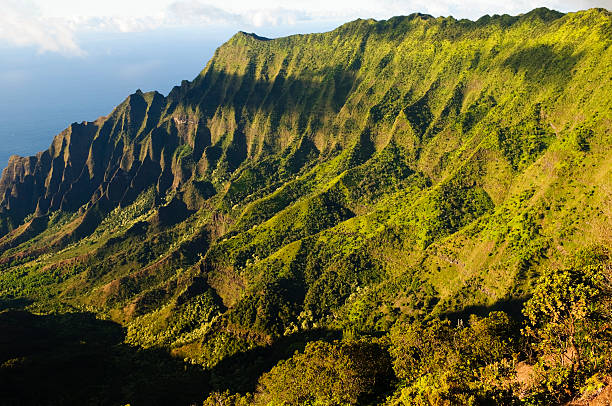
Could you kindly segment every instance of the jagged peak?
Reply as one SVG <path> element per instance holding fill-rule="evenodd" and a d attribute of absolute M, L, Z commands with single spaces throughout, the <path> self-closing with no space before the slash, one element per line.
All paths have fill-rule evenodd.
<path fill-rule="evenodd" d="M 332 32 L 342 32 L 364 26 L 375 26 L 378 30 L 383 29 L 395 29 L 402 24 L 409 23 L 415 21 L 420 21 L 431 24 L 460 23 L 464 25 L 471 25 L 502 24 L 506 26 L 513 24 L 519 21 L 526 21 L 536 19 L 545 22 L 553 21 L 567 15 L 563 13 L 544 7 L 539 7 L 527 13 L 514 16 L 507 14 L 497 15 L 499 14 L 489 15 L 487 14 L 475 20 L 465 19 L 458 19 L 452 16 L 440 16 L 436 17 L 429 14 L 421 13 L 414 13 L 406 15 L 395 16 L 385 20 L 365 19 L 357 19 L 342 25 Z M 606 9 L 600 9 L 601 11 L 609 13 Z"/>
<path fill-rule="evenodd" d="M 127 100 L 136 96 L 141 97 L 147 97 L 162 96 L 163 98 L 163 94 L 162 94 L 156 90 L 155 90 L 144 92 L 140 89 L 137 89 L 134 93 L 130 94 L 126 99 Z"/>
<path fill-rule="evenodd" d="M 435 18 L 429 15 L 418 13 L 414 13 L 407 16 L 395 16 L 385 20 L 378 20 L 371 18 L 366 19 L 360 18 L 354 20 L 346 23 L 338 27 L 331 32 L 340 34 L 361 29 L 370 29 L 371 27 L 375 27 L 396 26 L 401 23 L 417 19 L 421 19 L 426 20 Z"/>
<path fill-rule="evenodd" d="M 610 17 L 611 15 L 612 17 L 612 11 L 608 9 L 599 7 L 595 8 L 592 8 L 586 11 L 589 12 L 595 12 L 603 14 Z"/>
<path fill-rule="evenodd" d="M 522 20 L 531 19 L 539 19 L 547 22 L 555 20 L 564 16 L 565 14 L 558 11 L 554 10 L 544 7 L 540 7 L 532 10 L 527 13 L 519 15 Z"/>
<path fill-rule="evenodd" d="M 597 7 L 583 10 L 581 10 L 571 13 L 567 13 L 569 14 L 581 17 L 584 16 L 600 16 L 606 18 L 612 18 L 612 11 L 605 8 Z"/>
<path fill-rule="evenodd" d="M 539 8 L 520 16 L 498 15 L 482 17 L 475 22 L 468 20 L 458 20 L 453 17 L 435 17 L 429 14 L 415 13 L 404 16 L 393 17 L 387 20 L 359 19 L 345 24 L 333 31 L 327 33 L 296 35 L 288 37 L 273 39 L 262 37 L 254 33 L 238 32 L 220 49 L 202 72 L 193 82 L 183 81 L 180 86 L 174 88 L 165 100 L 160 100 L 165 97 L 156 91 L 144 92 L 138 88 L 110 113 L 91 124 L 100 127 L 101 134 L 109 134 L 115 127 L 128 129 L 131 134 L 137 134 L 141 131 L 152 129 L 161 114 L 196 110 L 201 107 L 198 103 L 213 105 L 221 99 L 226 90 L 220 86 L 207 94 L 208 87 L 218 78 L 214 75 L 206 78 L 206 74 L 214 69 L 222 70 L 237 63 L 244 63 L 243 59 L 231 59 L 237 49 L 246 48 L 245 58 L 254 58 L 262 52 L 278 53 L 283 52 L 290 47 L 303 47 L 310 38 L 323 39 L 326 45 L 333 44 L 336 38 L 356 37 L 359 41 L 352 42 L 356 53 L 364 52 L 364 48 L 359 47 L 370 34 L 382 34 L 383 40 L 390 39 L 401 41 L 404 36 L 416 27 L 435 28 L 431 31 L 434 35 L 443 36 L 449 33 L 448 38 L 454 38 L 482 25 L 497 24 L 508 26 L 522 20 L 528 28 L 531 24 L 540 25 L 544 22 L 553 21 L 565 14 L 545 8 Z M 572 13 L 580 24 L 587 25 L 592 18 L 601 14 L 609 17 L 610 12 L 602 8 Z M 338 67 L 349 66 L 360 66 L 361 60 L 356 56 L 349 64 L 344 60 L 340 60 Z M 343 79 L 339 76 L 334 78 L 338 85 L 336 91 L 344 84 L 350 90 L 351 78 L 347 75 L 345 84 L 341 83 Z M 255 86 L 246 81 L 244 87 L 240 89 L 246 96 Z M 111 120 L 121 118 L 121 123 L 115 126 Z M 308 79 L 298 78 L 303 84 L 310 85 Z M 227 69 L 232 75 L 236 75 L 236 70 Z M 143 121 L 152 117 L 150 124 Z M 155 105 L 150 114 L 148 109 Z M 591 17 L 581 19 L 582 15 Z M 209 113 L 215 111 L 212 106 Z M 322 66 L 328 61 L 321 61 Z M 108 119 L 110 123 L 104 127 Z M 190 137 L 196 137 L 194 132 Z M 381 66 L 372 64 L 367 66 Z M 338 99 L 343 100 L 344 95 Z"/>
<path fill-rule="evenodd" d="M 260 41 L 269 41 L 272 39 L 266 37 L 260 36 L 255 33 L 248 33 L 244 31 L 238 31 L 237 33 L 232 36 L 228 42 L 229 43 L 242 39 Z"/>
<path fill-rule="evenodd" d="M 406 15 L 395 16 L 385 20 L 367 19 L 359 18 L 344 24 L 329 32 L 305 34 L 298 34 L 276 38 L 269 38 L 260 36 L 255 33 L 240 31 L 235 34 L 224 44 L 220 48 L 237 45 L 242 46 L 259 42 L 272 42 L 304 37 L 326 35 L 331 33 L 342 34 L 353 31 L 364 33 L 372 29 L 380 30 L 393 30 L 405 23 L 407 29 L 411 22 L 420 22 L 428 24 L 453 24 L 458 23 L 464 26 L 480 26 L 488 24 L 500 24 L 504 26 L 509 26 L 518 22 L 535 20 L 545 22 L 550 22 L 565 17 L 564 13 L 544 7 L 540 7 L 523 14 L 515 15 L 503 14 L 485 15 L 475 20 L 465 19 L 458 19 L 452 16 L 434 16 L 429 14 L 417 12 Z M 611 14 L 607 9 L 590 9 L 607 14 Z M 588 10 L 576 12 L 585 14 Z M 180 89 L 173 89 L 173 93 Z M 215 60 L 214 56 L 211 61 Z"/>
<path fill-rule="evenodd" d="M 400 15 L 391 17 L 385 20 L 378 20 L 371 18 L 365 19 L 359 18 L 344 24 L 337 28 L 348 27 L 358 25 L 371 25 L 385 23 L 401 21 L 409 21 L 418 19 L 425 20 L 432 20 L 436 18 L 432 15 L 421 13 L 416 12 L 408 15 Z"/>
<path fill-rule="evenodd" d="M 257 35 L 256 33 L 248 33 L 243 31 L 239 31 L 236 35 L 244 36 L 260 41 L 268 41 L 271 39 L 269 38 Z"/>
<path fill-rule="evenodd" d="M 14 164 L 16 162 L 21 160 L 25 158 L 17 154 L 14 154 L 10 156 L 8 160 L 8 166 L 10 166 Z"/>
<path fill-rule="evenodd" d="M 157 97 L 165 98 L 165 96 L 156 90 L 145 92 L 138 88 L 136 91 L 128 96 L 118 105 L 113 110 L 109 116 L 112 116 L 114 113 L 123 111 L 125 107 L 129 106 L 135 102 L 140 102 L 144 101 L 146 104 L 150 104 L 153 99 Z"/>
<path fill-rule="evenodd" d="M 432 15 L 423 13 L 416 12 L 405 16 L 397 16 L 393 17 L 386 21 L 390 21 L 399 18 L 405 21 L 409 21 L 418 19 L 423 20 L 432 20 L 437 18 L 433 16 Z"/>

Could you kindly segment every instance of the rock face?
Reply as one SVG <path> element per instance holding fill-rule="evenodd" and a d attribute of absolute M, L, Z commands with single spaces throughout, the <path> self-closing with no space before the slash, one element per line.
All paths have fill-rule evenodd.
<path fill-rule="evenodd" d="M 529 294 L 535 276 L 543 267 L 564 262 L 570 253 L 588 245 L 610 245 L 612 105 L 612 14 L 602 9 L 566 14 L 540 9 L 521 16 L 486 16 L 475 22 L 415 14 L 383 21 L 358 20 L 327 33 L 295 36 L 270 40 L 240 32 L 223 45 L 197 77 L 174 88 L 167 97 L 155 92 L 132 94 L 109 115 L 88 123 L 74 124 L 57 136 L 49 149 L 29 158 L 12 157 L 0 180 L 0 295 L 26 294 L 45 305 L 92 309 L 129 326 L 129 339 L 138 344 L 172 346 L 176 353 L 210 366 L 234 351 L 269 342 L 284 333 L 319 325 L 340 330 L 357 321 L 370 331 L 383 331 L 397 320 L 513 305 Z"/>
<path fill-rule="evenodd" d="M 0 212 L 9 218 L 8 227 L 18 224 L 27 215 L 33 213 L 40 215 L 57 210 L 74 211 L 85 205 L 91 205 L 103 198 L 115 205 L 130 199 L 129 187 L 137 194 L 160 177 L 162 170 L 159 160 L 159 152 L 157 157 L 140 154 L 140 137 L 151 136 L 150 130 L 158 125 L 167 100 L 159 93 L 144 94 L 137 92 L 118 107 L 107 117 L 103 117 L 94 122 L 75 123 L 56 137 L 48 150 L 28 158 L 12 157 L 0 180 Z"/>
<path fill-rule="evenodd" d="M 138 90 L 116 108 L 110 115 L 91 122 L 75 123 L 55 137 L 50 148 L 32 157 L 25 158 L 12 156 L 0 180 L 0 216 L 4 216 L 3 233 L 8 232 L 17 225 L 29 214 L 43 215 L 57 210 L 72 212 L 81 208 L 86 210 L 97 202 L 104 202 L 104 206 L 110 208 L 129 203 L 145 189 L 154 186 L 160 195 L 164 195 L 168 190 L 177 188 L 192 176 L 192 167 L 185 165 L 184 160 L 202 155 L 204 147 L 211 145 L 207 129 L 199 129 L 198 124 L 187 120 L 179 113 L 174 113 L 177 104 L 169 103 L 168 99 L 156 92 L 144 94 Z M 189 150 L 188 156 L 174 154 L 180 147 L 182 152 Z"/>
<path fill-rule="evenodd" d="M 522 17 L 486 17 L 475 23 L 440 19 L 417 14 L 384 22 L 359 21 L 345 25 L 330 33 L 290 37 L 271 41 L 253 34 L 239 33 L 218 50 L 204 71 L 192 82 L 185 81 L 166 97 L 156 92 L 143 94 L 140 90 L 130 96 L 109 115 L 92 122 L 75 123 L 56 137 L 48 150 L 31 157 L 12 157 L 0 180 L 0 233 L 4 234 L 18 226 L 27 215 L 87 208 L 103 198 L 112 207 L 130 202 L 147 187 L 154 186 L 159 195 L 178 189 L 191 179 L 227 180 L 247 160 L 259 159 L 285 151 L 297 155 L 290 161 L 292 171 L 297 171 L 314 158 L 355 146 L 364 159 L 394 140 L 409 149 L 413 161 L 431 153 L 435 161 L 442 152 L 430 148 L 438 144 L 423 141 L 437 138 L 461 112 L 469 108 L 469 119 L 462 122 L 464 132 L 476 125 L 486 110 L 500 103 L 497 86 L 488 86 L 484 68 L 497 67 L 500 79 L 513 72 L 533 87 L 546 69 L 555 69 L 560 91 L 579 79 L 578 56 L 565 55 L 568 48 L 523 44 L 517 37 L 525 24 L 545 25 L 562 18 L 561 14 L 539 9 Z M 485 35 L 486 29 L 497 32 L 504 38 L 469 47 L 470 35 Z M 405 54 L 421 40 L 427 40 L 441 49 L 413 49 L 413 56 Z M 449 43 L 469 45 L 453 56 L 445 49 Z M 503 41 L 507 41 L 503 55 L 497 50 Z M 541 59 L 543 65 L 534 64 L 532 56 Z M 541 89 L 553 87 L 545 79 Z M 606 11 L 591 11 L 603 15 Z"/>

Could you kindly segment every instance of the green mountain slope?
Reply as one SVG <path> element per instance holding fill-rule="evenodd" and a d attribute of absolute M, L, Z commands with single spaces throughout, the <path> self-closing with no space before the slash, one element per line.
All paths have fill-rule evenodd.
<path fill-rule="evenodd" d="M 385 21 L 357 20 L 328 33 L 268 39 L 240 32 L 222 46 L 196 79 L 184 82 L 169 94 L 135 92 L 107 116 L 90 123 L 74 124 L 55 138 L 49 150 L 28 158 L 12 157 L 0 181 L 0 296 L 9 304 L 25 299 L 33 312 L 89 311 L 127 327 L 126 342 L 136 346 L 165 348 L 180 357 L 215 371 L 237 391 L 253 391 L 257 376 L 309 340 L 336 331 L 384 335 L 397 323 L 440 317 L 459 318 L 496 309 L 518 313 L 544 268 L 568 266 L 572 254 L 587 247 L 612 245 L 612 14 L 599 8 L 567 15 L 541 8 L 521 16 L 486 16 L 474 22 L 414 14 Z M 232 358 L 264 346 L 273 351 L 241 372 L 227 373 Z"/>

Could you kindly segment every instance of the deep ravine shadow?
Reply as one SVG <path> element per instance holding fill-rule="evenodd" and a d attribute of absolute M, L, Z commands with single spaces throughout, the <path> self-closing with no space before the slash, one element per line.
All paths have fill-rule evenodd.
<path fill-rule="evenodd" d="M 292 357 L 296 351 L 303 352 L 308 342 L 320 340 L 330 342 L 342 338 L 342 331 L 319 329 L 281 337 L 269 346 L 259 347 L 224 358 L 213 368 L 206 370 L 173 357 L 166 350 L 137 348 L 124 343 L 126 330 L 119 324 L 98 319 L 92 313 L 72 313 L 49 315 L 35 315 L 23 310 L 8 309 L 0 312 L 0 405 L 73 405 L 77 404 L 98 405 L 186 405 L 201 404 L 211 391 L 242 393 L 256 391 L 259 377 L 281 361 Z"/>
<path fill-rule="evenodd" d="M 116 323 L 96 319 L 94 315 L 86 313 L 76 313 L 56 315 L 34 315 L 25 311 L 7 310 L 0 313 L 0 405 L 126 405 L 188 405 L 201 403 L 209 390 L 208 379 L 209 374 L 199 367 L 186 364 L 162 350 L 145 350 L 129 346 L 123 343 L 126 331 Z"/>
<path fill-rule="evenodd" d="M 10 309 L 22 309 L 34 302 L 30 299 L 18 297 L 18 298 L 0 297 L 0 312 Z"/>
<path fill-rule="evenodd" d="M 524 303 L 530 298 L 509 298 L 500 300 L 491 305 L 474 305 L 466 307 L 458 311 L 447 312 L 440 315 L 440 318 L 447 319 L 455 323 L 461 320 L 467 322 L 472 314 L 480 317 L 485 317 L 490 313 L 496 311 L 502 311 L 509 315 L 513 319 L 517 321 L 522 321 L 523 319 L 522 311 Z"/>

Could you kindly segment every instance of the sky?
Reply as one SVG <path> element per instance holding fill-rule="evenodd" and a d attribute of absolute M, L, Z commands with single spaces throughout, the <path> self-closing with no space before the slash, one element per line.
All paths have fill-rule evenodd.
<path fill-rule="evenodd" d="M 89 33 L 112 32 L 141 32 L 180 27 L 194 27 L 210 29 L 238 29 L 254 31 L 261 35 L 268 34 L 284 34 L 292 28 L 298 32 L 304 29 L 326 29 L 333 23 L 349 21 L 360 17 L 381 19 L 418 12 L 446 16 L 475 19 L 485 14 L 518 14 L 542 6 L 566 12 L 593 7 L 612 8 L 612 0 L 514 0 L 503 2 L 496 0 L 314 0 L 303 1 L 281 0 L 228 0 L 218 1 L 196 0 L 108 0 L 100 1 L 86 0 L 0 0 L 0 42 L 14 46 L 31 46 L 42 52 L 54 52 L 74 56 L 84 56 L 86 52 L 81 45 L 82 38 Z"/>
<path fill-rule="evenodd" d="M 144 91 L 157 90 L 166 94 L 183 79 L 193 79 L 204 67 L 216 48 L 238 31 L 254 32 L 261 36 L 276 37 L 299 33 L 328 31 L 343 23 L 359 18 L 383 19 L 418 12 L 439 16 L 476 19 L 486 14 L 520 14 L 538 7 L 546 7 L 565 12 L 594 7 L 612 8 L 612 0 L 514 0 L 502 2 L 498 0 L 269 0 L 103 0 L 0 0 L 0 139 L 0 168 L 4 167 L 10 154 L 30 155 L 47 148 L 54 136 L 73 122 L 90 121 L 107 114 L 128 95 L 139 89 Z"/>

